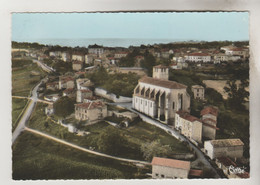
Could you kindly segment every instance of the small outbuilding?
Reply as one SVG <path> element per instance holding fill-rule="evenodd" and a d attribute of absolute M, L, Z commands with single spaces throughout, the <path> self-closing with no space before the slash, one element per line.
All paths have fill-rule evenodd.
<path fill-rule="evenodd" d="M 152 178 L 157 178 L 161 179 L 165 178 L 174 179 L 179 179 L 188 178 L 190 169 L 190 163 L 189 161 L 185 161 L 172 159 L 156 157 L 154 157 L 152 161 Z"/>

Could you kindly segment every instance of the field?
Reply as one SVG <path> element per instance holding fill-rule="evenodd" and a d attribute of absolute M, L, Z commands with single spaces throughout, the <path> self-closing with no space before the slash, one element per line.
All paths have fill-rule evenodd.
<path fill-rule="evenodd" d="M 205 87 L 214 89 L 222 95 L 225 100 L 228 98 L 228 93 L 224 91 L 224 87 L 226 86 L 227 80 L 203 80 L 203 83 L 207 86 Z M 249 91 L 249 87 L 245 89 L 247 90 L 248 91 Z M 238 86 L 239 82 L 239 81 L 236 82 Z"/>
<path fill-rule="evenodd" d="M 108 154 L 115 155 L 115 154 L 103 150 L 98 143 L 100 136 L 105 133 L 109 135 L 110 132 L 116 131 L 126 139 L 126 145 L 120 146 L 111 144 L 111 148 L 117 148 L 120 152 L 116 156 L 132 159 L 144 160 L 142 152 L 140 150 L 141 144 L 146 142 L 149 143 L 155 140 L 160 140 L 161 145 L 169 145 L 172 150 L 172 154 L 185 153 L 191 153 L 191 152 L 187 145 L 179 141 L 164 131 L 156 127 L 144 122 L 138 120 L 129 127 L 127 128 L 116 128 L 103 121 L 92 125 L 82 127 L 81 129 L 90 132 L 90 134 L 85 136 L 78 136 L 69 132 L 68 132 L 67 128 L 61 126 L 56 123 L 54 123 L 44 115 L 44 109 L 45 105 L 41 103 L 37 103 L 36 108 L 28 124 L 29 127 L 49 134 L 54 136 L 65 140 L 78 145 L 88 148 L 94 148 L 94 150 L 101 151 Z"/>
<path fill-rule="evenodd" d="M 136 179 L 148 178 L 145 174 L 151 171 L 150 167 L 138 168 L 133 164 L 110 159 L 96 156 L 82 151 L 77 150 L 30 133 L 28 132 L 24 132 L 13 145 L 13 172 L 12 176 L 14 180 L 43 179 L 125 179 L 138 178 Z"/>
<path fill-rule="evenodd" d="M 30 91 L 40 80 L 43 77 L 44 73 L 39 67 L 30 60 L 12 60 L 12 95 L 17 96 L 29 96 Z"/>
<path fill-rule="evenodd" d="M 29 100 L 25 99 L 12 98 L 12 130 L 13 132 L 16 127 L 18 123 L 18 118 L 24 108 L 28 101 Z"/>

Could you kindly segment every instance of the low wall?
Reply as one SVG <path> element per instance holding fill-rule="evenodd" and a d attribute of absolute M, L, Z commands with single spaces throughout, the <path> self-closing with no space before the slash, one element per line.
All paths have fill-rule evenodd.
<path fill-rule="evenodd" d="M 118 99 L 116 95 L 112 93 L 108 93 L 105 89 L 99 88 L 95 88 L 95 91 L 94 91 L 96 95 L 100 96 L 113 101 L 114 102 L 118 103 L 122 103 L 131 102 L 132 100 L 132 98 L 120 96 L 119 97 Z"/>
<path fill-rule="evenodd" d="M 179 154 L 173 154 L 172 157 L 179 160 L 191 160 L 195 158 L 195 155 L 191 153 L 186 154 L 188 153 L 182 153 L 184 154 L 181 153 Z"/>

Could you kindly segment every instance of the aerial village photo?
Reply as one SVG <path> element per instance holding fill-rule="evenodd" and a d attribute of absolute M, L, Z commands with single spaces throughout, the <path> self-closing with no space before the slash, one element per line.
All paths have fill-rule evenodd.
<path fill-rule="evenodd" d="M 120 12 L 107 13 L 12 13 L 12 73 L 12 180 L 18 180 L 115 179 L 208 179 L 241 179 L 250 178 L 249 111 L 249 12 Z"/>

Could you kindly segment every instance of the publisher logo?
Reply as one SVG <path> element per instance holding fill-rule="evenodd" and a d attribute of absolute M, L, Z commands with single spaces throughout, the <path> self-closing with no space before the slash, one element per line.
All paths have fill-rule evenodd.
<path fill-rule="evenodd" d="M 242 166 L 244 167 L 235 167 L 232 165 L 230 165 L 229 168 L 229 172 L 232 174 L 241 174 L 245 173 L 245 171 L 246 167 Z"/>

